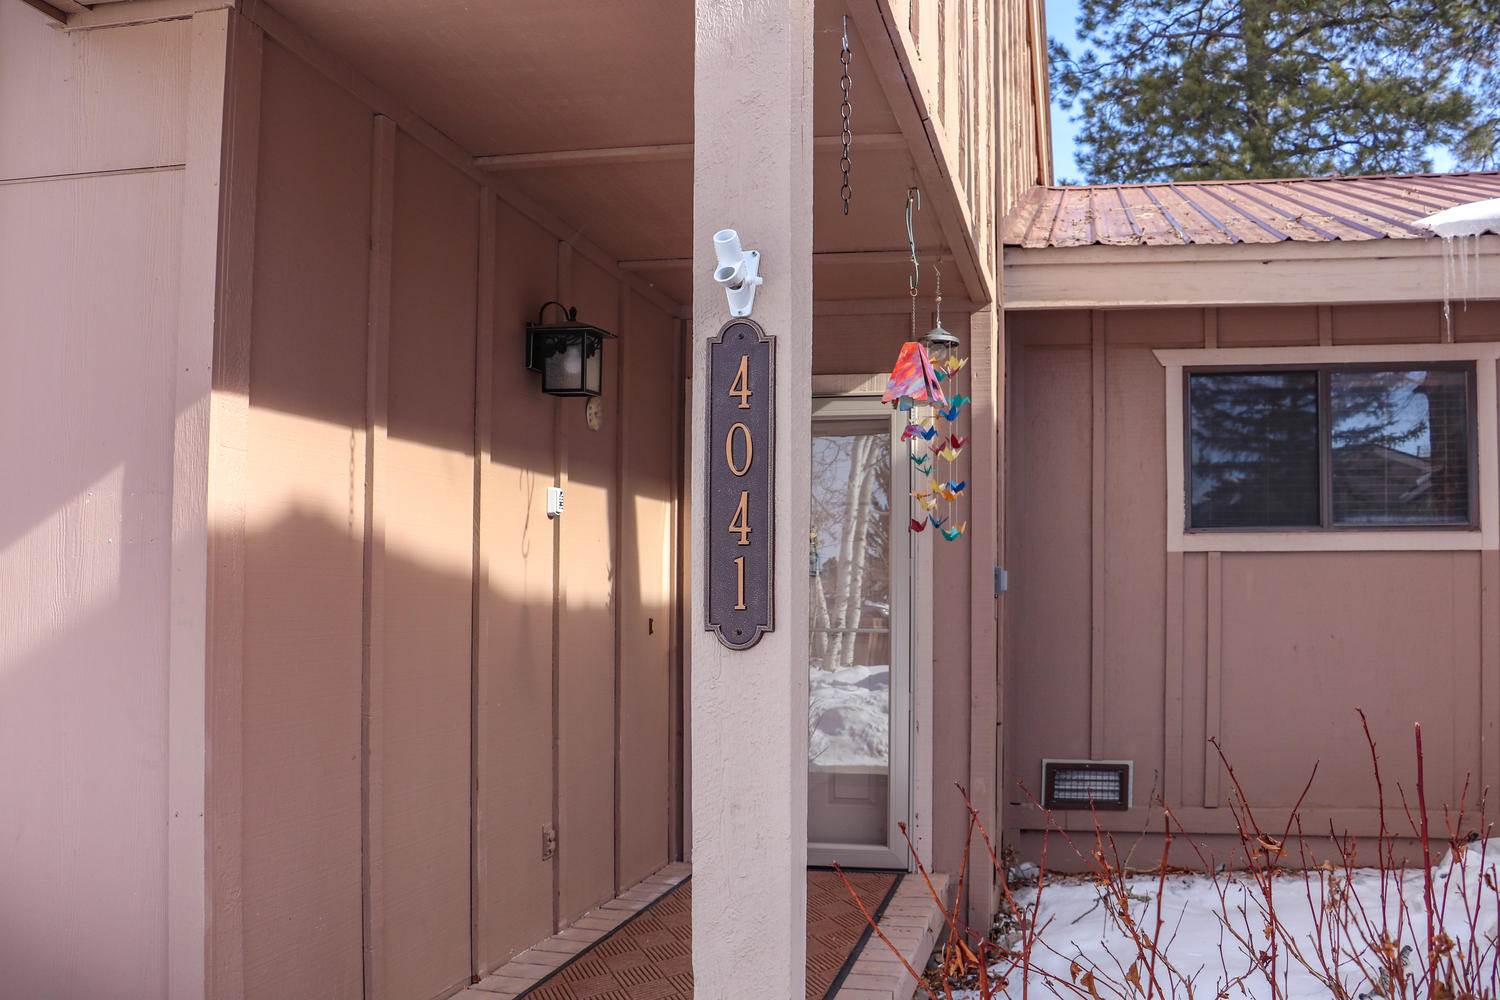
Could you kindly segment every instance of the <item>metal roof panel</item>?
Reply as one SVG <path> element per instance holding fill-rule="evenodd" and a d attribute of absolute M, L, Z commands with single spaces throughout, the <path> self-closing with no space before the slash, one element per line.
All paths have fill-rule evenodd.
<path fill-rule="evenodd" d="M 1417 220 L 1442 209 L 1500 195 L 1500 171 L 1445 174 L 1350 176 L 1195 182 L 1038 187 L 1024 197 L 1007 218 L 1001 232 L 1005 245 L 1035 248 L 1098 245 L 1175 245 L 1282 242 L 1357 242 L 1378 239 L 1430 238 L 1435 235 L 1416 224 Z"/>

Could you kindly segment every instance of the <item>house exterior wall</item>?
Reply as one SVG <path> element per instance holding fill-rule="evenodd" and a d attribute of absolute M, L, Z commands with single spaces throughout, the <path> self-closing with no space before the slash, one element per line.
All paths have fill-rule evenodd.
<path fill-rule="evenodd" d="M 0 728 L 0 793 L 29 824 L 0 863 L 0 894 L 29 905 L 0 943 L 9 985 L 32 996 L 72 995 L 104 968 L 126 996 L 210 996 L 436 996 L 495 966 L 680 852 L 679 568 L 683 328 L 658 295 L 627 276 L 569 227 L 475 170 L 468 155 L 260 3 L 193 13 L 187 5 L 139 5 L 145 23 L 112 28 L 104 4 L 64 30 L 20 3 L 0 0 L 0 329 L 9 413 L 1 451 L 25 501 L 0 512 L 0 606 L 21 626 L 0 638 L 0 687 L 20 724 Z M 957 544 L 938 554 L 934 849 L 938 868 L 959 867 L 963 821 L 950 785 L 989 765 L 974 749 L 970 585 L 990 569 Z M 970 242 L 986 248 L 996 210 L 988 112 L 996 64 L 990 4 L 953 4 L 940 33 L 952 77 L 943 154 L 964 201 Z M 552 296 L 623 336 L 610 344 L 602 431 L 588 428 L 582 402 L 547 398 L 519 362 L 521 327 Z M 853 345 L 839 360 L 820 345 L 820 371 L 883 371 L 904 335 L 904 317 L 844 318 L 826 336 Z M 546 485 L 568 488 L 568 513 L 556 523 L 541 516 Z M 543 828 L 556 827 L 559 852 L 543 857 Z"/>
<path fill-rule="evenodd" d="M 1371 836 L 1378 830 L 1375 788 L 1356 708 L 1363 708 L 1380 745 L 1389 805 L 1397 783 L 1413 788 L 1412 722 L 1423 723 L 1428 801 L 1457 803 L 1468 777 L 1470 802 L 1497 771 L 1493 741 L 1497 659 L 1494 551 L 1169 552 L 1166 531 L 1166 391 L 1159 348 L 1331 346 L 1351 349 L 1367 344 L 1435 344 L 1443 337 L 1441 304 L 1030 312 L 1008 316 L 1011 361 L 1007 557 L 1012 583 L 1006 609 L 1004 784 L 1007 834 L 1034 857 L 1045 822 L 1019 785 L 1039 795 L 1042 757 L 1134 760 L 1134 809 L 1100 815 L 1103 826 L 1128 842 L 1151 824 L 1150 797 L 1162 794 L 1188 832 L 1212 842 L 1234 832 L 1227 783 L 1208 738 L 1218 736 L 1259 816 L 1279 826 L 1300 795 L 1316 760 L 1319 773 L 1305 803 L 1306 828 Z M 1500 303 L 1454 304 L 1454 340 L 1500 340 Z M 1060 811 L 1056 820 L 1068 830 L 1092 830 L 1088 814 Z M 1495 490 L 1496 468 L 1488 467 L 1479 489 Z"/>
<path fill-rule="evenodd" d="M 0 400 L 0 449 L 5 469 L 0 507 L 0 889 L 0 993 L 48 1000 L 108 990 L 130 998 L 201 994 L 204 897 L 203 762 L 205 415 L 213 325 L 218 144 L 227 20 L 223 12 L 136 27 L 66 35 L 31 7 L 0 3 Z"/>
<path fill-rule="evenodd" d="M 244 76 L 257 91 L 253 255 L 249 269 L 241 645 L 239 697 L 238 912 L 218 911 L 214 952 L 249 997 L 439 996 L 494 968 L 672 858 L 669 687 L 674 652 L 680 324 L 647 296 L 490 187 L 416 122 L 288 28 L 265 32 L 257 65 Z M 552 297 L 579 306 L 580 316 L 621 335 L 607 346 L 602 428 L 589 430 L 582 400 L 549 398 L 523 363 L 523 325 Z M 555 522 L 545 516 L 546 486 L 566 487 L 567 512 Z M 556 856 L 542 857 L 546 826 L 559 832 Z"/>

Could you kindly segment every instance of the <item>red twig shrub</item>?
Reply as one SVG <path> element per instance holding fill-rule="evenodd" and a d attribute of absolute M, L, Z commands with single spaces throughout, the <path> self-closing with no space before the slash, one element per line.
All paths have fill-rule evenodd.
<path fill-rule="evenodd" d="M 966 844 L 951 903 L 941 897 L 923 861 L 906 838 L 919 875 L 943 917 L 944 937 L 926 970 L 916 968 L 892 946 L 852 887 L 844 882 L 881 941 L 898 956 L 930 1000 L 988 1000 L 1042 996 L 1103 1000 L 1161 1000 L 1244 997 L 1268 1000 L 1500 1000 L 1500 840 L 1490 841 L 1483 800 L 1470 804 L 1467 780 L 1457 803 L 1429 814 L 1421 727 L 1415 727 L 1415 810 L 1397 784 L 1405 830 L 1387 823 L 1387 789 L 1375 740 L 1361 711 L 1380 817 L 1372 851 L 1346 832 L 1304 830 L 1304 805 L 1317 777 L 1316 763 L 1284 826 L 1266 830 L 1224 748 L 1212 741 L 1231 788 L 1227 804 L 1238 836 L 1232 867 L 1216 864 L 1158 796 L 1151 801 L 1163 847 L 1154 868 L 1130 868 L 1114 837 L 1093 813 L 1092 843 L 1082 843 L 1023 788 L 1045 821 L 1038 867 L 1015 884 L 963 786 L 957 788 L 968 815 Z M 1106 922 L 1105 943 L 1090 956 L 1053 924 L 1046 905 L 1058 883 L 1090 885 Z M 1217 944 L 1217 961 L 1191 967 L 1172 958 L 1187 904 L 1171 896 L 1178 885 L 1207 898 Z M 971 928 L 962 915 L 971 849 L 977 833 L 999 877 L 1001 912 L 991 928 Z M 1047 870 L 1049 847 L 1056 840 L 1077 859 L 1087 874 L 1061 877 Z M 1190 878 L 1169 863 L 1174 844 L 1182 844 L 1199 861 Z M 1420 849 L 1420 865 L 1410 866 L 1397 852 L 1404 841 Z M 1326 841 L 1327 855 L 1320 861 L 1312 849 Z"/>

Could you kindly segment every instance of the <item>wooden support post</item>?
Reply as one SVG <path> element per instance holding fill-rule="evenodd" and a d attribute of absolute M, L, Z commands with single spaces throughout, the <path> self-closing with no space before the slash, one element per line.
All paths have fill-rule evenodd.
<path fill-rule="evenodd" d="M 973 804 L 993 837 L 999 832 L 998 763 L 999 684 L 998 659 L 998 607 L 994 571 L 999 564 L 999 492 L 981 487 L 971 494 L 970 530 L 970 616 L 971 642 L 969 790 Z M 1001 441 L 997 407 L 1000 399 L 1001 319 L 999 308 L 991 305 L 971 315 L 969 329 L 972 408 L 972 432 L 970 482 L 976 484 L 998 484 Z M 976 836 L 970 845 L 968 918 L 972 926 L 987 927 L 997 905 L 995 871 L 982 840 Z"/>
<path fill-rule="evenodd" d="M 770 0 L 752 5 L 730 0 L 695 0 L 693 459 L 691 618 L 692 825 L 695 995 L 701 1000 L 728 1000 L 752 994 L 771 1000 L 800 1000 L 805 996 L 808 593 L 806 566 L 810 499 L 806 483 L 810 465 L 812 266 L 812 76 L 813 0 Z M 724 293 L 714 281 L 713 231 L 726 227 L 738 230 L 745 248 L 760 251 L 765 283 L 755 298 L 753 320 L 774 338 L 774 460 L 769 515 L 774 526 L 774 628 L 748 649 L 732 652 L 705 629 L 706 491 L 701 470 L 724 443 L 707 441 L 707 341 L 730 319 Z"/>

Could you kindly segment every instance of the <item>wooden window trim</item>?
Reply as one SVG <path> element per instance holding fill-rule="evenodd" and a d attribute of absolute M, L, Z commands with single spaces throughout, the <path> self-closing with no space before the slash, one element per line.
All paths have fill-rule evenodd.
<path fill-rule="evenodd" d="M 1164 370 L 1166 397 L 1166 538 L 1169 552 L 1282 551 L 1467 551 L 1500 549 L 1500 489 L 1496 481 L 1497 466 L 1497 364 L 1500 360 L 1500 343 L 1410 344 L 1283 348 L 1214 348 L 1153 351 Z M 1468 526 L 1416 525 L 1369 527 L 1347 525 L 1290 529 L 1188 529 L 1186 514 L 1186 372 L 1193 369 L 1231 371 L 1307 368 L 1343 368 L 1449 367 L 1472 364 L 1471 421 L 1470 501 L 1475 522 Z"/>

